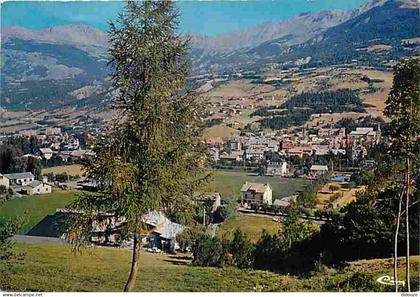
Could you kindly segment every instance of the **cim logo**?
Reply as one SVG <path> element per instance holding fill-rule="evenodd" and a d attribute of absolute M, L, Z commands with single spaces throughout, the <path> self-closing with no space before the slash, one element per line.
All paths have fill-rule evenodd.
<path fill-rule="evenodd" d="M 381 284 L 388 285 L 396 286 L 395 285 L 395 284 L 403 286 L 405 286 L 405 281 L 400 280 L 400 281 L 395 282 L 393 277 L 387 276 L 380 276 L 376 281 Z"/>

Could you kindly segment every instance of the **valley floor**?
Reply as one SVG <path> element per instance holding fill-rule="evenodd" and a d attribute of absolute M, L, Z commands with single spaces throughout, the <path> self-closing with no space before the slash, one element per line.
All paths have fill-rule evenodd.
<path fill-rule="evenodd" d="M 135 290 L 140 291 L 348 291 L 357 290 L 370 290 L 387 291 L 392 290 L 392 286 L 378 284 L 375 280 L 379 277 L 385 275 L 392 276 L 392 259 L 366 260 L 349 263 L 346 267 L 339 269 L 324 268 L 306 278 L 254 270 L 241 270 L 229 267 L 225 268 L 196 267 L 190 266 L 190 259 L 181 255 L 161 255 L 142 252 L 141 257 L 141 263 Z M 120 291 L 123 287 L 128 274 L 130 262 L 130 251 L 105 248 L 92 248 L 84 249 L 78 254 L 73 253 L 70 245 L 17 243 L 17 251 L 24 254 L 24 258 L 21 264 L 17 265 L 15 272 L 11 279 L 12 286 L 18 291 Z M 412 257 L 412 276 L 418 278 L 418 272 L 420 256 Z M 364 272 L 368 283 L 360 282 L 361 278 L 359 272 Z M 400 278 L 403 277 L 404 262 L 401 258 L 400 269 Z"/>

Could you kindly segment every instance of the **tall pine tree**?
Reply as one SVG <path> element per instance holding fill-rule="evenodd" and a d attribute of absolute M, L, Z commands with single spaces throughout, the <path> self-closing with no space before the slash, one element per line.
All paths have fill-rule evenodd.
<path fill-rule="evenodd" d="M 126 218 L 128 231 L 133 240 L 133 253 L 130 273 L 124 291 L 133 291 L 137 275 L 141 245 L 140 231 L 144 226 L 141 217 L 152 211 L 162 211 L 166 213 L 182 213 L 186 218 L 191 205 L 192 194 L 207 180 L 206 167 L 207 159 L 206 148 L 202 140 L 202 128 L 196 96 L 185 88 L 190 64 L 187 56 L 189 49 L 189 40 L 177 33 L 178 13 L 174 3 L 169 1 L 147 1 L 141 2 L 129 1 L 121 13 L 116 23 L 110 23 L 109 39 L 109 64 L 113 69 L 112 80 L 118 92 L 113 107 L 118 114 L 117 119 L 107 135 L 98 141 L 95 148 L 96 156 L 87 166 L 87 175 L 98 183 L 99 193 L 82 195 L 73 206 L 82 213 L 73 225 L 73 229 L 79 241 L 88 240 L 92 222 L 99 213 L 105 212 Z"/>
<path fill-rule="evenodd" d="M 409 264 L 410 254 L 410 240 L 409 215 L 410 207 L 418 202 L 412 200 L 418 198 L 418 194 L 414 195 L 416 186 L 413 182 L 418 174 L 420 155 L 420 142 L 419 138 L 420 124 L 420 58 L 410 58 L 402 61 L 397 65 L 394 74 L 393 85 L 386 103 L 385 115 L 391 119 L 392 137 L 391 151 L 397 160 L 399 160 L 404 166 L 404 178 L 398 178 L 404 181 L 399 199 L 399 207 L 396 226 L 394 255 L 395 259 L 394 273 L 395 281 L 397 281 L 397 237 L 399 230 L 400 218 L 402 214 L 401 207 L 403 195 L 405 196 L 404 211 L 405 216 L 406 250 L 406 280 L 407 290 L 410 291 L 410 268 Z"/>

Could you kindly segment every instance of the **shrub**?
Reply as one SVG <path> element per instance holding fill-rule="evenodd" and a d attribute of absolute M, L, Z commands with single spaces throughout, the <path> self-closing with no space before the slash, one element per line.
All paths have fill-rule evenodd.
<path fill-rule="evenodd" d="M 271 235 L 265 230 L 263 230 L 260 238 L 255 246 L 254 257 L 254 269 L 260 269 L 275 270 L 278 268 L 278 264 L 281 258 L 282 258 L 283 246 L 280 239 L 277 235 Z"/>
<path fill-rule="evenodd" d="M 233 262 L 237 267 L 242 269 L 245 268 L 249 268 L 253 267 L 254 260 L 253 255 L 255 247 L 246 236 L 240 229 L 236 229 L 233 240 L 230 244 L 230 251 L 232 255 Z"/>
<path fill-rule="evenodd" d="M 300 192 L 297 199 L 298 205 L 311 208 L 316 206 L 316 191 L 310 187 Z"/>
<path fill-rule="evenodd" d="M 230 214 L 226 206 L 219 206 L 215 211 L 213 214 L 213 223 L 220 223 L 224 221 L 228 218 Z"/>
<path fill-rule="evenodd" d="M 374 279 L 370 274 L 363 272 L 356 272 L 348 277 L 343 281 L 336 285 L 334 289 L 342 291 L 365 292 L 374 292 L 374 291 L 378 292 L 383 290 L 379 284 Z M 334 288 L 329 288 L 332 289 Z"/>
<path fill-rule="evenodd" d="M 228 252 L 229 248 L 229 244 L 227 241 L 219 239 L 215 237 L 213 238 L 205 234 L 201 234 L 201 235 L 197 237 L 192 247 L 193 257 L 192 264 L 196 266 L 203 266 L 222 267 L 229 263 L 229 257 Z"/>
<path fill-rule="evenodd" d="M 188 248 L 192 247 L 195 241 L 200 234 L 200 232 L 199 228 L 191 227 L 192 228 L 187 228 L 182 232 L 176 236 L 176 240 L 179 246 L 181 252 L 186 252 Z"/>

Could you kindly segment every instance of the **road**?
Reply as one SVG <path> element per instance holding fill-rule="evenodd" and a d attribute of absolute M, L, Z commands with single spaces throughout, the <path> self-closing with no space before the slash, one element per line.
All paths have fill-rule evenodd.
<path fill-rule="evenodd" d="M 16 242 L 31 243 L 42 243 L 61 244 L 69 244 L 64 240 L 59 238 L 53 237 L 30 236 L 26 235 L 16 235 L 12 237 Z"/>
<path fill-rule="evenodd" d="M 264 213 L 260 212 L 256 212 L 253 210 L 241 208 L 240 207 L 237 211 L 242 213 L 246 215 L 250 215 L 268 217 L 272 218 L 275 217 L 286 217 L 287 215 L 288 214 L 278 213 L 276 214 L 269 212 Z M 302 219 L 311 221 L 315 223 L 322 224 L 328 221 L 330 221 L 329 220 L 325 218 L 321 218 L 312 216 L 308 216 L 302 215 L 301 217 Z"/>

